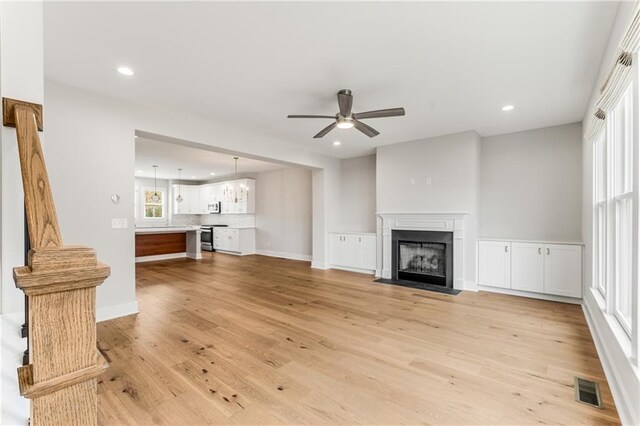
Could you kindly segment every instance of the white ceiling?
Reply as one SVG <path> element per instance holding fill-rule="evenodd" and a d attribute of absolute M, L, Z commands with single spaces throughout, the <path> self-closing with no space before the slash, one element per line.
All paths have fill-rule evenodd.
<path fill-rule="evenodd" d="M 218 179 L 224 177 L 230 177 L 234 175 L 234 162 L 232 154 L 226 154 L 143 138 L 138 136 L 135 140 L 135 175 L 139 177 L 154 177 L 153 165 L 158 165 L 157 177 L 164 179 L 178 179 L 178 168 L 182 168 L 182 179 L 202 181 Z M 238 161 L 238 174 L 256 173 L 281 169 L 287 167 L 283 165 L 241 157 Z"/>
<path fill-rule="evenodd" d="M 376 146 L 473 129 L 485 136 L 582 120 L 619 3 L 586 1 L 506 2 L 188 2 L 45 2 L 45 75 L 48 79 L 138 103 L 169 108 L 244 126 L 307 149 L 343 158 L 369 153 Z M 331 121 L 285 119 L 287 114 L 336 114 L 335 92 L 344 87 L 354 90 L 354 112 L 402 106 L 408 111 L 406 117 L 366 120 L 382 134 L 371 140 L 354 129 L 334 131 L 320 141 L 311 137 Z M 135 70 L 135 77 L 121 76 L 115 69 L 123 64 Z M 515 110 L 505 114 L 500 107 L 514 103 Z M 332 143 L 338 139 L 343 143 L 337 148 Z"/>

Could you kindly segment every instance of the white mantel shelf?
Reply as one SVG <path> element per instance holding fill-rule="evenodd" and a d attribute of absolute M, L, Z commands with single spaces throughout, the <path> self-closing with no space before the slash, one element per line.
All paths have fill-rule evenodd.
<path fill-rule="evenodd" d="M 453 232 L 453 251 L 454 255 L 453 276 L 453 285 L 455 289 L 465 289 L 465 218 L 470 214 L 466 212 L 398 213 L 380 213 L 376 213 L 378 218 L 377 231 L 377 240 L 379 257 L 377 264 L 376 275 L 390 280 L 392 274 L 392 230 L 407 230 Z"/>

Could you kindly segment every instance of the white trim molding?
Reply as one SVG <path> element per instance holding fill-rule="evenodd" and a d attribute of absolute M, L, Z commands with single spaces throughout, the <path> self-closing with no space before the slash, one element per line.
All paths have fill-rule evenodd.
<path fill-rule="evenodd" d="M 174 253 L 158 255 L 142 256 L 135 258 L 135 263 L 166 260 L 172 259 L 183 258 L 187 257 L 187 252 L 182 252 L 180 253 Z"/>
<path fill-rule="evenodd" d="M 453 288 L 462 290 L 470 286 L 465 284 L 465 217 L 470 213 L 461 212 L 457 213 L 377 213 L 378 220 L 377 239 L 377 249 L 379 253 L 375 275 L 389 280 L 392 275 L 391 267 L 392 257 L 392 230 L 399 230 L 436 231 L 453 233 Z"/>
<path fill-rule="evenodd" d="M 139 313 L 138 305 L 137 300 L 133 302 L 100 308 L 96 309 L 96 321 L 100 322 Z"/>
<path fill-rule="evenodd" d="M 629 347 L 626 351 L 620 344 L 619 336 L 614 332 L 615 328 L 609 322 L 615 323 L 615 319 L 608 320 L 605 313 L 601 310 L 591 288 L 586 288 L 583 300 L 583 310 L 608 382 L 622 425 L 640 425 L 640 370 L 633 364 Z M 618 335 L 625 333 L 621 331 Z"/>
<path fill-rule="evenodd" d="M 288 259 L 295 260 L 305 261 L 310 262 L 312 258 L 311 255 L 307 255 L 295 253 L 283 252 L 257 249 L 255 254 L 260 255 L 271 257 Z"/>

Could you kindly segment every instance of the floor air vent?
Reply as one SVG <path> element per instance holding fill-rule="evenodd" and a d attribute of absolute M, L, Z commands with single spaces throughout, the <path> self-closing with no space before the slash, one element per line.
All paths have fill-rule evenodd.
<path fill-rule="evenodd" d="M 576 377 L 574 377 L 575 399 L 579 402 L 599 408 L 602 408 L 602 402 L 600 393 L 599 384 L 596 382 Z"/>

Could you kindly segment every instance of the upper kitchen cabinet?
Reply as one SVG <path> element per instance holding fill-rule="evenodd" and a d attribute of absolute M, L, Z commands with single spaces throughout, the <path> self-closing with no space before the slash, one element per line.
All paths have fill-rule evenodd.
<path fill-rule="evenodd" d="M 221 199 L 221 214 L 255 214 L 255 179 L 240 179 L 234 181 L 224 182 L 222 186 Z"/>
<path fill-rule="evenodd" d="M 172 185 L 173 212 L 173 214 L 199 214 L 200 187 L 192 185 Z M 182 196 L 183 201 L 179 203 L 175 201 L 178 194 Z"/>
<path fill-rule="evenodd" d="M 179 189 L 177 184 L 172 186 L 173 200 L 177 197 L 179 190 L 183 198 L 183 202 L 179 203 L 174 201 L 173 214 L 209 214 L 209 204 L 214 203 L 221 202 L 221 213 L 226 214 L 255 214 L 255 179 L 240 179 L 235 181 L 230 181 L 211 184 L 199 185 L 181 185 Z"/>

